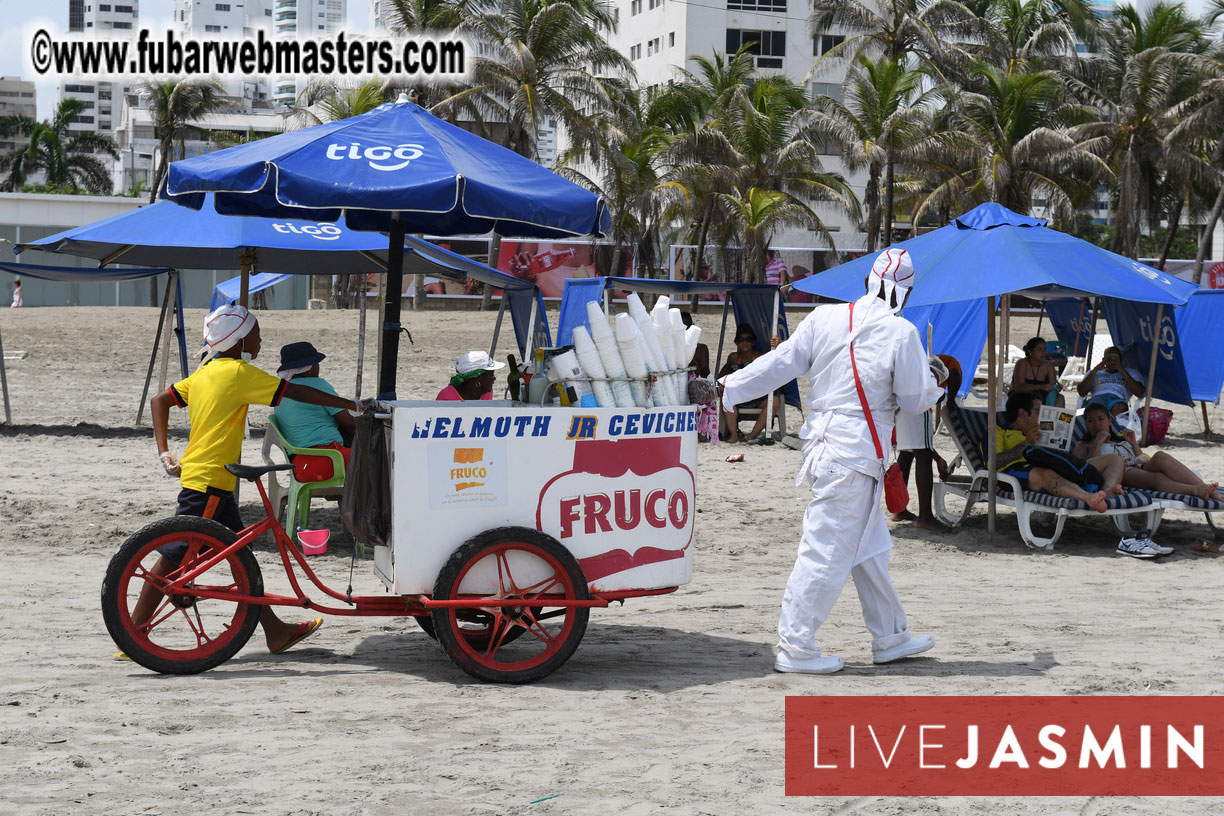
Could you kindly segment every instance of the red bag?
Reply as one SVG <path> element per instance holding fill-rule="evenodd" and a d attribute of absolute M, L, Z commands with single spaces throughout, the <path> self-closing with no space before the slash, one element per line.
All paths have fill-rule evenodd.
<path fill-rule="evenodd" d="M 1147 436 L 1145 444 L 1157 444 L 1165 440 L 1174 414 L 1171 410 L 1152 406 L 1150 424 L 1147 425 Z M 1145 409 L 1141 408 L 1136 412 L 1141 421 L 1145 419 Z"/>
<path fill-rule="evenodd" d="M 885 471 L 883 489 L 887 509 L 892 513 L 900 513 L 906 510 L 909 503 L 909 494 L 907 485 L 898 463 L 895 462 Z M 857 392 L 869 427 L 878 458 L 885 459 L 884 454 L 866 397 L 859 377 L 852 343 L 850 343 L 850 354 Z M 853 326 L 853 303 L 850 307 L 851 331 Z"/>
<path fill-rule="evenodd" d="M 902 513 L 907 509 L 910 498 L 907 485 L 898 463 L 894 462 L 885 473 L 884 482 L 884 494 L 886 507 L 890 513 Z"/>

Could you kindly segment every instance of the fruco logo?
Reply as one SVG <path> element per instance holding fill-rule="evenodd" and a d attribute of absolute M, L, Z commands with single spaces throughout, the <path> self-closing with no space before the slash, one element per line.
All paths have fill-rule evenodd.
<path fill-rule="evenodd" d="M 352 143 L 348 145 L 336 144 L 329 144 L 326 151 L 326 157 L 331 160 L 357 160 L 366 159 L 371 168 L 382 171 L 394 171 L 407 167 L 413 159 L 421 158 L 425 149 L 420 144 L 402 144 L 395 147 L 383 146 L 370 146 L 363 149 L 359 143 Z M 392 159 L 400 160 L 394 164 L 383 164 Z"/>
<path fill-rule="evenodd" d="M 308 224 L 300 226 L 290 223 L 273 223 L 273 227 L 277 232 L 286 233 L 306 234 L 321 240 L 329 241 L 338 239 L 342 233 L 342 229 L 333 224 Z"/>

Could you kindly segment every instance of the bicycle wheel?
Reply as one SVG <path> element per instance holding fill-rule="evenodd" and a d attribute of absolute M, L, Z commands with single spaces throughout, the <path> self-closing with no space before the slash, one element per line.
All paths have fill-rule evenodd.
<path fill-rule="evenodd" d="M 263 595 L 262 576 L 257 562 L 248 548 L 239 549 L 185 586 L 183 592 L 168 597 L 158 591 L 151 596 L 152 614 L 139 626 L 132 617 L 141 594 L 147 586 L 159 588 L 202 561 L 212 549 L 219 549 L 235 541 L 237 536 L 225 526 L 213 520 L 189 516 L 178 516 L 151 523 L 129 537 L 111 560 L 102 583 L 102 611 L 106 627 L 118 647 L 136 663 L 159 673 L 194 674 L 213 668 L 236 654 L 248 642 L 261 614 L 260 606 L 221 598 L 202 598 L 190 593 L 191 588 L 253 596 Z M 163 560 L 157 549 L 171 542 L 186 542 L 189 547 L 178 568 L 166 562 L 169 573 L 158 577 L 154 568 Z"/>
<path fill-rule="evenodd" d="M 589 617 L 589 607 L 525 606 L 438 608 L 430 613 L 439 642 L 450 658 L 469 675 L 491 682 L 524 683 L 541 679 L 556 670 L 573 654 L 583 637 Z M 441 570 L 435 586 L 434 598 L 478 601 L 483 598 L 563 601 L 589 599 L 587 584 L 579 565 L 567 549 L 550 537 L 532 529 L 507 527 L 486 531 L 469 540 L 455 552 Z"/>

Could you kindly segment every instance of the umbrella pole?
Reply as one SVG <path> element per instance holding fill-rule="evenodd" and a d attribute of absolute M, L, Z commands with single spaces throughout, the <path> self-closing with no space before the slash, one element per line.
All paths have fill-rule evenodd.
<path fill-rule="evenodd" d="M 766 420 L 765 427 L 763 432 L 767 441 L 771 440 L 773 417 L 772 407 L 774 398 L 772 392 L 766 396 Z M 775 291 L 770 339 L 772 344 L 772 338 L 777 335 L 779 320 L 779 305 L 781 297 L 779 289 Z M 780 411 L 785 409 L 780 407 Z"/>
<path fill-rule="evenodd" d="M 508 298 L 504 291 L 500 302 L 489 352 L 491 359 L 495 353 L 504 317 L 508 302 Z"/>
<path fill-rule="evenodd" d="M 362 383 L 363 375 L 368 303 L 368 294 L 366 290 L 366 281 L 364 273 L 361 277 L 361 299 L 359 309 L 359 333 L 357 347 L 357 368 L 355 380 L 355 396 L 359 399 L 362 392 Z"/>
<path fill-rule="evenodd" d="M 988 533 L 994 535 L 996 528 L 996 487 L 997 465 L 996 435 L 993 431 L 996 422 L 997 404 L 995 381 L 995 358 L 997 351 L 995 321 L 995 297 L 991 296 L 987 298 L 988 320 L 988 377 L 986 439 L 988 478 L 987 485 L 988 497 Z"/>
<path fill-rule="evenodd" d="M 1090 366 L 1093 352 L 1099 308 L 1099 299 L 1094 297 L 1090 329 L 1087 348 L 1085 355 L 1085 373 L 1091 370 Z"/>
<path fill-rule="evenodd" d="M 996 382 L 997 398 L 1001 403 L 1003 399 L 1005 367 L 1009 360 L 1010 336 L 1010 294 L 1005 294 L 1000 298 L 998 343 L 999 351 L 997 377 Z"/>
<path fill-rule="evenodd" d="M 1039 320 L 1036 332 L 1034 336 L 1040 336 L 1042 324 L 1045 313 L 1045 300 L 1042 299 L 1039 314 Z"/>
<path fill-rule="evenodd" d="M 1207 408 L 1205 399 L 1200 402 L 1203 419 L 1204 429 L 1204 438 L 1206 442 L 1210 442 L 1211 434 Z M 6 392 L 6 412 L 7 410 L 7 390 Z"/>
<path fill-rule="evenodd" d="M 171 298 L 171 294 L 176 288 L 178 272 L 170 272 L 167 281 L 166 314 L 169 319 L 164 333 L 162 337 L 162 350 L 159 368 L 159 392 L 165 390 L 168 370 L 168 365 L 171 346 L 173 319 L 171 311 L 174 307 Z"/>
<path fill-rule="evenodd" d="M 388 254 L 387 288 L 384 301 L 384 316 L 381 343 L 382 349 L 378 399 L 383 400 L 395 400 L 397 359 L 399 342 L 401 302 L 403 278 L 404 243 L 406 232 L 405 225 L 397 211 L 390 220 L 390 242 Z"/>
<path fill-rule="evenodd" d="M 161 341 L 161 336 L 166 316 L 167 308 L 169 304 L 170 290 L 168 285 L 164 298 L 158 326 L 147 371 L 146 378 L 134 425 L 140 426 L 143 410 L 149 389 L 159 346 Z"/>
<path fill-rule="evenodd" d="M 378 302 L 378 325 L 381 327 L 383 323 L 385 311 L 386 285 L 386 271 L 378 274 L 377 304 Z M 381 333 L 379 336 L 380 341 L 376 346 L 375 352 L 376 358 L 376 371 L 381 372 L 382 368 L 381 364 L 382 354 Z"/>
<path fill-rule="evenodd" d="M 239 257 L 241 265 L 241 274 L 239 303 L 245 308 L 249 308 L 250 280 L 250 276 L 251 268 L 254 262 L 254 252 L 248 248 L 242 252 Z"/>
<path fill-rule="evenodd" d="M 0 338 L 0 388 L 3 392 L 3 396 L 6 424 L 12 424 L 10 404 L 6 370 L 4 360 L 2 338 Z M 1204 417 L 1206 417 L 1206 408 L 1204 403 L 1203 407 L 1204 413 Z"/>
<path fill-rule="evenodd" d="M 1164 312 L 1164 304 L 1158 304 L 1152 342 L 1152 346 L 1145 389 L 1143 430 L 1140 445 L 1146 445 L 1151 421 L 1151 401 L 1154 388 L 1156 366 L 1162 331 L 1162 324 Z"/>
<path fill-rule="evenodd" d="M 179 348 L 180 364 L 182 379 L 186 379 L 189 373 L 186 346 L 181 275 L 176 275 L 175 300 L 175 309 L 177 321 L 177 329 L 172 329 L 176 335 Z"/>

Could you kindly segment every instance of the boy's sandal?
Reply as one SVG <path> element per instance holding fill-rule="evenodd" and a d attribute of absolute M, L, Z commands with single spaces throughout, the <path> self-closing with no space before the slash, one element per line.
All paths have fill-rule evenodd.
<path fill-rule="evenodd" d="M 1219 553 L 1224 552 L 1224 542 L 1220 542 L 1204 539 L 1196 539 L 1192 546 L 1192 550 L 1200 552 Z"/>

